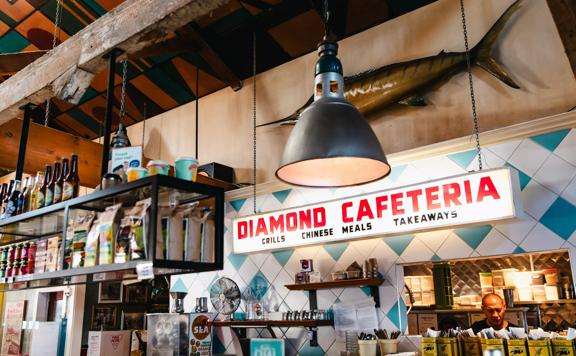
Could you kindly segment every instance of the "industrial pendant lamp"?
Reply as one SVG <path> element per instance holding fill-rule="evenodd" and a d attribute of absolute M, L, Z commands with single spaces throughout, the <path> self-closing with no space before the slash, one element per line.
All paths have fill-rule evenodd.
<path fill-rule="evenodd" d="M 280 167 L 276 172 L 277 178 L 292 185 L 315 187 L 340 187 L 364 184 L 383 178 L 390 174 L 391 170 L 379 141 L 366 120 L 358 110 L 344 98 L 344 85 L 342 65 L 337 56 L 338 43 L 328 40 L 327 31 L 322 41 L 318 46 L 319 58 L 316 64 L 315 75 L 314 101 L 300 116 L 286 144 Z M 325 6 L 326 14 L 325 25 L 328 20 L 327 4 Z"/>

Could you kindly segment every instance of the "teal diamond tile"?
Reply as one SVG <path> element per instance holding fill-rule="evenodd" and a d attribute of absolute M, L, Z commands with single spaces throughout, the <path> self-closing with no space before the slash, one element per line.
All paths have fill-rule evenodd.
<path fill-rule="evenodd" d="M 349 243 L 336 243 L 334 244 L 328 244 L 323 246 L 323 247 L 328 254 L 336 261 L 338 261 L 349 245 Z"/>
<path fill-rule="evenodd" d="M 437 254 L 434 254 L 431 258 L 432 261 L 439 261 L 441 260 L 441 256 L 440 258 Z"/>
<path fill-rule="evenodd" d="M 395 182 L 396 181 L 397 181 L 400 176 L 405 170 L 407 167 L 407 165 L 397 165 L 399 166 L 394 166 L 392 167 L 390 175 L 387 178 Z"/>
<path fill-rule="evenodd" d="M 570 131 L 570 129 L 563 129 L 565 130 L 560 130 L 549 133 L 539 135 L 530 137 L 530 139 L 539 144 L 550 151 L 554 151 Z"/>
<path fill-rule="evenodd" d="M 371 295 L 370 288 L 371 287 L 361 287 L 361 290 L 367 295 L 365 296 L 369 296 Z"/>
<path fill-rule="evenodd" d="M 576 207 L 567 201 L 560 197 L 559 196 L 542 217 L 539 222 L 542 224 L 565 240 L 567 240 L 576 229 Z"/>
<path fill-rule="evenodd" d="M 266 278 L 262 273 L 261 271 L 258 271 L 254 277 L 253 278 L 249 285 L 251 291 L 254 297 L 260 300 L 262 299 L 270 287 L 270 284 Z"/>
<path fill-rule="evenodd" d="M 394 324 L 398 329 L 402 328 L 402 331 L 405 331 L 407 327 L 406 306 L 404 301 L 401 298 L 388 312 L 386 315 Z"/>
<path fill-rule="evenodd" d="M 215 354 L 223 354 L 226 352 L 226 348 L 218 336 L 218 333 L 214 332 L 213 334 L 212 332 L 213 338 L 212 352 Z"/>
<path fill-rule="evenodd" d="M 474 150 L 470 150 L 468 151 L 462 152 L 454 154 L 448 155 L 447 158 L 448 158 L 461 167 L 466 170 L 469 165 L 476 156 L 478 151 Z"/>
<path fill-rule="evenodd" d="M 181 278 L 177 278 L 177 279 L 173 286 L 171 287 L 170 292 L 179 292 L 188 293 L 188 289 L 184 283 Z"/>
<path fill-rule="evenodd" d="M 272 194 L 282 205 L 288 196 L 292 191 L 292 189 L 287 189 L 285 190 L 274 192 Z"/>
<path fill-rule="evenodd" d="M 483 226 L 478 226 L 466 228 L 455 229 L 454 232 L 473 249 L 476 249 L 492 229 L 492 225 L 481 225 Z"/>
<path fill-rule="evenodd" d="M 299 350 L 299 355 L 302 356 L 321 356 L 325 355 L 324 351 L 320 346 L 314 347 L 310 346 L 308 342 L 306 342 L 303 347 Z"/>
<path fill-rule="evenodd" d="M 504 165 L 512 168 L 518 172 L 520 187 L 522 191 L 530 181 L 531 179 L 531 177 L 519 169 L 508 163 L 507 163 Z"/>
<path fill-rule="evenodd" d="M 245 197 L 244 199 L 239 199 L 231 201 L 230 202 L 230 203 L 236 212 L 239 212 L 242 207 L 246 201 Z"/>
<path fill-rule="evenodd" d="M 293 248 L 292 250 L 288 250 L 272 252 L 272 254 L 280 265 L 284 267 L 294 252 Z"/>
<path fill-rule="evenodd" d="M 513 251 L 513 254 L 519 254 L 527 252 L 522 248 L 519 246 Z"/>
<path fill-rule="evenodd" d="M 386 237 L 383 239 L 386 244 L 399 256 L 401 255 L 414 238 L 414 235 L 408 234 L 410 235 L 403 235 L 390 237 Z"/>
<path fill-rule="evenodd" d="M 238 271 L 239 271 L 247 257 L 246 255 L 236 254 L 230 254 L 228 257 L 228 261 L 233 265 L 237 272 Z"/>

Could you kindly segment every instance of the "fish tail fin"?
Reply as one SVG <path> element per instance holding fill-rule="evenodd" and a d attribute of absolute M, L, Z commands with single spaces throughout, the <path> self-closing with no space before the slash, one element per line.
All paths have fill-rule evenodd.
<path fill-rule="evenodd" d="M 472 51 L 475 56 L 475 64 L 494 76 L 509 86 L 516 89 L 520 88 L 501 65 L 491 56 L 493 45 L 496 40 L 509 19 L 520 6 L 522 1 L 523 0 L 517 0 L 505 11 Z"/>

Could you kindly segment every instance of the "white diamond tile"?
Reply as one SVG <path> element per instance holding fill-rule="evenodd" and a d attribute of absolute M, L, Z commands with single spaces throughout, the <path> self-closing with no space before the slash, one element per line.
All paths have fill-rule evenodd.
<path fill-rule="evenodd" d="M 361 257 L 362 255 L 358 253 L 354 246 L 350 244 L 343 253 L 338 260 L 338 265 L 339 265 L 343 268 L 341 269 L 347 270 L 348 267 L 355 262 L 357 262 L 361 267 L 365 260 Z"/>
<path fill-rule="evenodd" d="M 546 227 L 539 222 L 520 245 L 524 250 L 529 251 L 536 251 L 556 249 L 560 248 L 563 244 L 564 240 Z"/>
<path fill-rule="evenodd" d="M 514 166 L 530 176 L 534 175 L 550 154 L 548 150 L 529 139 L 524 139 L 508 161 Z"/>
<path fill-rule="evenodd" d="M 445 259 L 464 258 L 470 256 L 473 250 L 461 239 L 455 234 L 451 233 L 442 246 L 438 249 L 437 254 L 440 258 Z"/>
<path fill-rule="evenodd" d="M 554 151 L 554 153 L 565 160 L 569 162 L 576 167 L 576 130 L 572 129 L 558 146 Z"/>
<path fill-rule="evenodd" d="M 540 183 L 557 194 L 560 195 L 576 174 L 576 167 L 575 167 L 564 160 L 553 154 L 551 154 L 533 178 Z M 576 155 L 576 150 L 573 154 Z"/>
<path fill-rule="evenodd" d="M 298 250 L 295 250 L 289 259 L 283 267 L 283 268 L 289 275 L 293 276 L 297 273 L 300 272 L 301 268 L 300 260 L 303 258 L 300 254 Z"/>
<path fill-rule="evenodd" d="M 574 246 L 576 246 L 576 232 L 575 230 L 567 241 Z M 576 255 L 572 256 L 575 258 L 576 258 Z"/>
<path fill-rule="evenodd" d="M 325 289 L 327 290 L 318 290 L 317 292 L 317 296 L 318 308 L 326 310 L 331 308 L 338 297 L 331 291 L 333 290 L 329 290 Z"/>
<path fill-rule="evenodd" d="M 388 332 L 393 331 L 398 329 L 398 328 L 386 315 L 379 323 L 379 328 L 388 330 Z"/>
<path fill-rule="evenodd" d="M 255 275 L 258 271 L 258 269 L 256 265 L 250 259 L 246 259 L 242 266 L 238 272 L 239 275 L 242 280 L 248 285 L 249 285 Z"/>
<path fill-rule="evenodd" d="M 308 306 L 308 300 L 307 293 L 306 293 L 302 291 L 290 291 L 286 297 L 284 299 L 285 303 L 289 306 L 291 310 L 298 311 L 302 310 Z"/>
<path fill-rule="evenodd" d="M 367 295 L 359 288 L 346 288 L 342 293 L 339 298 L 341 302 L 348 303 L 352 303 L 367 297 Z"/>
<path fill-rule="evenodd" d="M 248 255 L 248 259 L 252 260 L 257 267 L 260 268 L 262 267 L 264 263 L 271 255 L 269 252 L 263 252 L 261 253 L 253 253 Z M 274 260 L 276 259 L 272 257 Z"/>
<path fill-rule="evenodd" d="M 294 347 L 292 343 L 288 341 L 285 341 L 285 350 L 286 356 L 297 356 L 298 354 L 298 350 Z"/>
<path fill-rule="evenodd" d="M 576 206 L 576 178 L 574 178 L 568 185 L 561 195 L 564 199 L 568 201 L 572 204 Z"/>
<path fill-rule="evenodd" d="M 420 160 L 411 163 L 411 165 L 421 172 L 425 172 L 427 179 L 438 179 L 461 174 L 466 172 L 463 168 L 450 159 L 444 156 L 439 156 Z"/>
<path fill-rule="evenodd" d="M 380 307 L 384 312 L 388 312 L 397 302 L 397 291 L 396 286 L 388 285 L 383 285 L 379 287 L 380 301 Z"/>
<path fill-rule="evenodd" d="M 398 351 L 401 352 L 414 352 L 417 354 L 420 352 L 421 348 L 421 337 L 419 336 L 413 335 L 415 336 L 401 336 L 400 338 L 400 342 Z"/>
<path fill-rule="evenodd" d="M 481 256 L 477 251 L 473 251 L 471 255 L 469 256 L 472 257 L 479 257 Z"/>
<path fill-rule="evenodd" d="M 364 260 L 368 258 L 372 253 L 375 249 L 381 239 L 379 238 L 368 238 L 370 239 L 358 240 L 351 242 L 351 244 L 357 251 L 362 257 Z"/>
<path fill-rule="evenodd" d="M 507 142 L 488 146 L 487 149 L 494 153 L 504 160 L 508 160 L 521 143 L 521 140 L 515 140 L 513 141 Z"/>
<path fill-rule="evenodd" d="M 278 273 L 277 278 L 273 281 L 272 285 L 273 284 L 277 292 L 283 300 L 285 298 L 289 291 L 285 286 L 285 285 L 294 283 L 294 276 L 290 276 L 286 271 L 282 270 Z"/>
<path fill-rule="evenodd" d="M 318 334 L 317 332 L 319 346 L 321 346 L 323 350 L 328 350 L 332 345 L 335 341 L 336 337 L 336 333 L 333 327 L 322 327 L 318 329 Z"/>
<path fill-rule="evenodd" d="M 401 256 L 404 261 L 409 262 L 419 262 L 424 261 L 428 262 L 434 254 L 434 252 L 428 248 L 425 244 L 418 239 L 414 238 L 404 251 Z"/>
<path fill-rule="evenodd" d="M 269 312 L 278 312 L 283 301 L 283 300 L 279 294 L 272 285 L 266 293 L 263 298 L 263 304 L 265 309 Z"/>
<path fill-rule="evenodd" d="M 317 254 L 319 249 L 323 249 L 324 248 L 320 245 L 311 245 L 313 246 L 309 246 L 301 247 L 295 250 L 300 254 L 301 258 L 302 259 L 311 259 Z"/>
<path fill-rule="evenodd" d="M 423 172 L 412 165 L 408 164 L 405 169 L 400 176 L 397 181 L 400 186 L 410 185 L 410 184 L 423 182 L 429 180 L 427 172 Z"/>
<path fill-rule="evenodd" d="M 264 265 L 260 268 L 260 270 L 264 275 L 267 279 L 269 281 L 273 281 L 281 270 L 282 270 L 282 267 L 272 255 L 269 255 L 269 257 L 266 261 Z"/>
<path fill-rule="evenodd" d="M 323 249 L 319 249 L 313 259 L 314 263 L 314 270 L 320 272 L 322 280 L 330 280 L 331 276 L 330 274 L 336 263 L 332 257 Z"/>
<path fill-rule="evenodd" d="M 324 350 L 326 355 L 329 356 L 339 356 L 341 355 L 341 351 L 345 351 L 346 350 L 346 346 L 345 341 L 336 340 L 328 350 Z"/>
<path fill-rule="evenodd" d="M 448 237 L 453 230 L 448 229 L 443 230 L 438 230 L 416 234 L 415 236 L 433 251 L 436 252 L 441 246 Z"/>
<path fill-rule="evenodd" d="M 483 165 L 483 169 L 492 169 L 501 167 L 505 165 L 506 161 L 491 151 L 486 149 L 481 150 Z M 467 166 L 467 171 L 473 171 L 478 170 L 478 156 L 476 155 L 473 161 Z"/>
<path fill-rule="evenodd" d="M 538 222 L 528 214 L 521 214 L 519 217 L 509 222 L 495 224 L 493 227 L 502 233 L 515 243 L 520 244 L 536 224 Z"/>
<path fill-rule="evenodd" d="M 209 272 L 198 273 L 198 277 L 203 284 L 204 285 L 209 289 L 215 276 L 219 276 L 218 271 L 211 271 Z M 234 273 L 232 273 L 228 275 L 229 277 L 234 276 L 235 272 L 234 270 Z M 225 267 L 228 263 L 224 263 Z"/>
<path fill-rule="evenodd" d="M 293 327 L 288 329 L 285 334 L 288 341 L 296 350 L 299 350 L 306 341 L 307 343 L 307 330 L 304 328 L 297 328 Z"/>
<path fill-rule="evenodd" d="M 394 251 L 382 240 L 380 239 L 374 250 L 370 255 L 369 258 L 376 258 L 378 265 L 378 271 L 382 274 L 386 274 L 389 269 L 395 264 L 398 259 L 398 257 Z"/>
<path fill-rule="evenodd" d="M 535 181 L 531 180 L 522 191 L 521 193 L 524 210 L 534 218 L 539 220 L 557 198 L 557 195 L 551 191 Z"/>
<path fill-rule="evenodd" d="M 508 254 L 513 252 L 517 245 L 515 244 L 496 229 L 492 229 L 476 249 L 479 254 L 483 256 L 495 255 Z"/>

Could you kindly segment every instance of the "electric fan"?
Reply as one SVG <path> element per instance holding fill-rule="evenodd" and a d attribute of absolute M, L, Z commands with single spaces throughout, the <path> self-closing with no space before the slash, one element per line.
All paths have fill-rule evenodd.
<path fill-rule="evenodd" d="M 241 294 L 238 286 L 234 281 L 226 277 L 222 277 L 213 283 L 210 289 L 210 295 L 211 303 L 218 312 L 227 316 L 228 317 L 238 309 L 241 299 Z"/>

